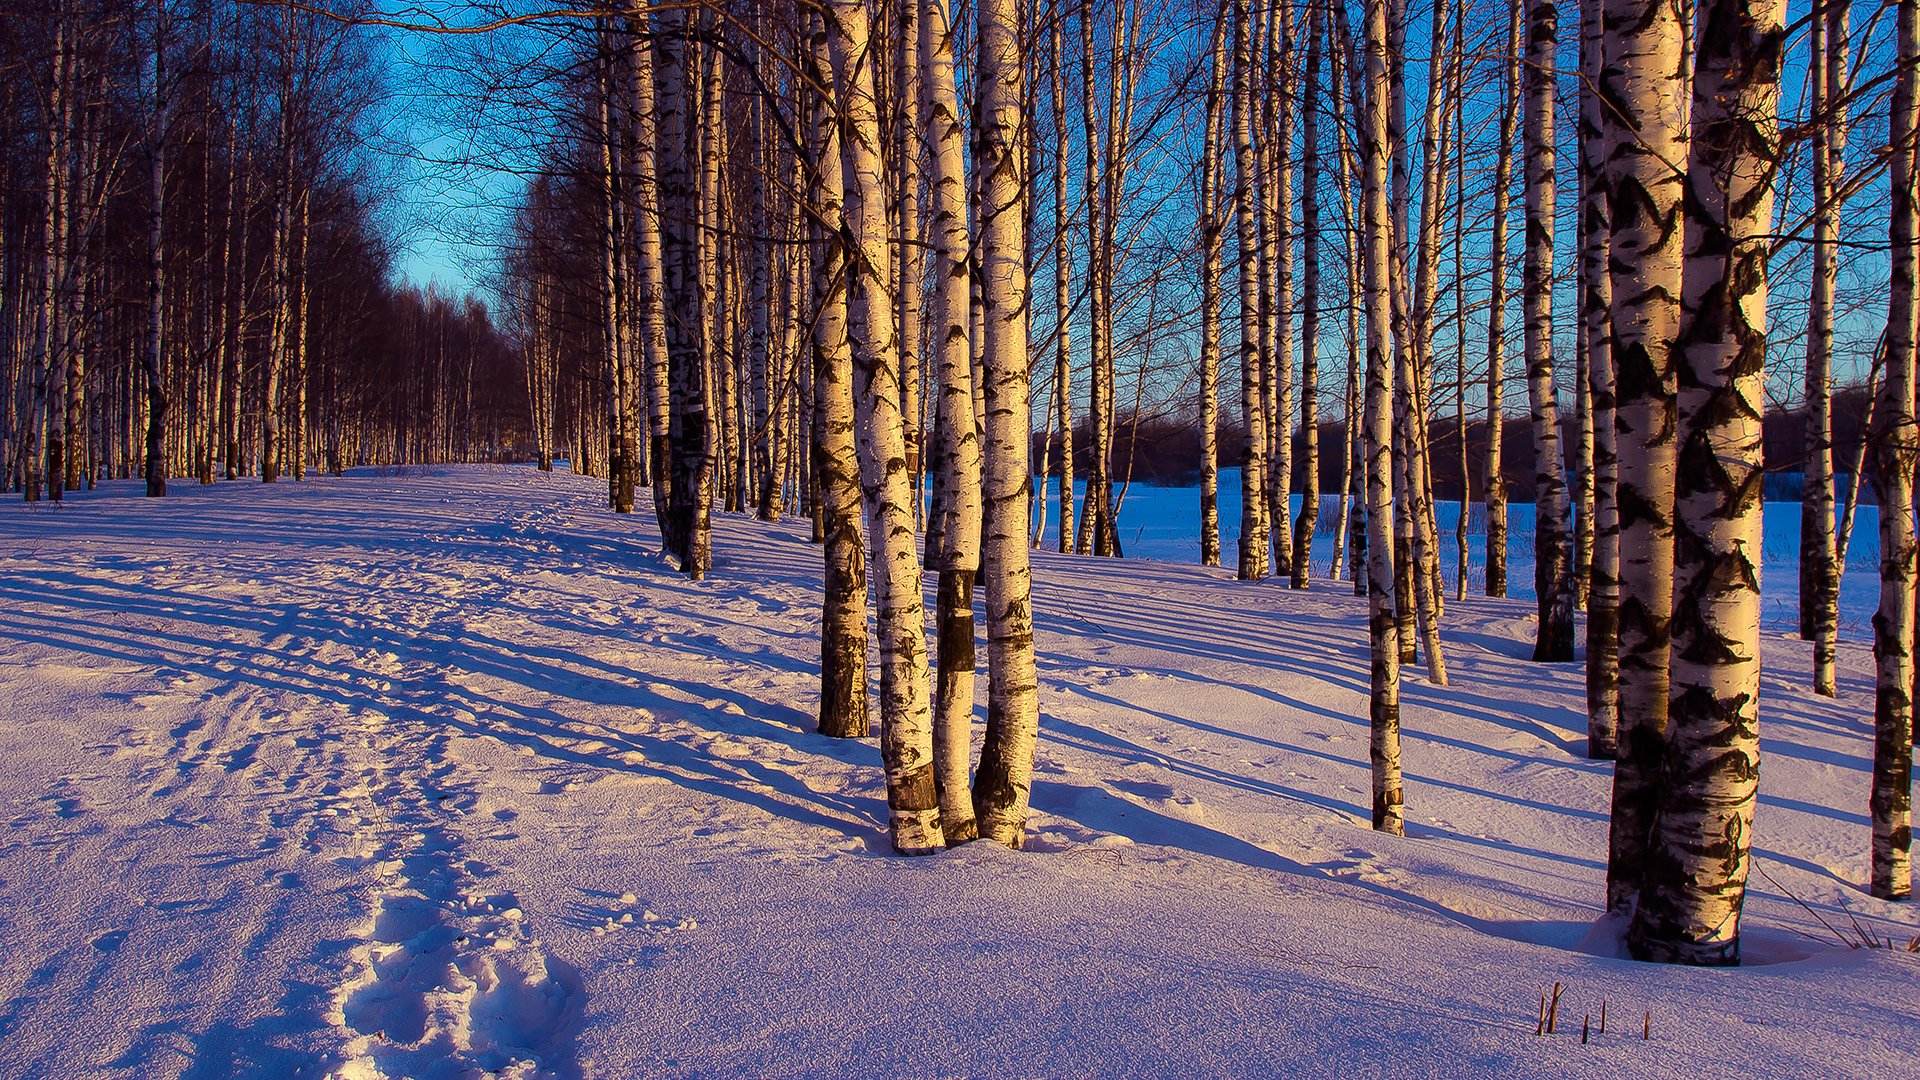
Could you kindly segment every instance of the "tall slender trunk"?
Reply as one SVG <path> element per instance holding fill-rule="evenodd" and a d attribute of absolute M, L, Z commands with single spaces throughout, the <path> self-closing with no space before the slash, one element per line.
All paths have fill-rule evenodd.
<path fill-rule="evenodd" d="M 670 365 L 664 298 L 661 194 L 658 174 L 663 118 L 656 110 L 655 46 L 644 10 L 635 5 L 626 11 L 629 127 L 632 134 L 631 174 L 635 180 L 631 203 L 635 211 L 633 249 L 639 376 L 643 384 L 647 421 L 643 427 L 651 444 L 646 455 L 656 521 L 664 540 L 668 533 L 673 472 Z"/>
<path fill-rule="evenodd" d="M 1845 111 L 1838 101 L 1846 86 L 1848 0 L 1822 0 L 1810 21 L 1809 95 L 1812 115 L 1821 126 L 1811 139 L 1811 198 L 1813 202 L 1813 236 L 1806 360 L 1805 489 L 1801 506 L 1800 575 L 1800 633 L 1813 642 L 1813 686 L 1815 693 L 1830 697 L 1837 695 L 1835 672 L 1840 564 L 1835 535 L 1835 485 L 1832 437 L 1832 386 L 1833 324 L 1839 248 L 1836 242 L 1840 208 L 1836 201 L 1844 161 Z"/>
<path fill-rule="evenodd" d="M 841 148 L 846 195 L 842 233 L 847 250 L 850 343 L 853 351 L 857 446 L 875 592 L 881 675 L 882 754 L 887 773 L 890 829 L 894 850 L 902 854 L 927 854 L 944 846 L 935 778 L 920 561 L 915 544 L 911 483 L 901 465 L 906 452 L 890 286 L 892 273 L 874 67 L 878 57 L 872 46 L 868 0 L 832 0 L 826 14 L 844 137 Z M 1017 543 L 1024 556 L 1024 522 Z"/>
<path fill-rule="evenodd" d="M 1483 475 L 1487 528 L 1485 594 L 1495 599 L 1507 595 L 1508 527 L 1508 494 L 1503 455 L 1506 318 L 1508 302 L 1507 254 L 1513 167 L 1522 77 L 1522 44 L 1524 0 L 1509 0 L 1494 180 L 1494 210 L 1490 245 L 1486 396 L 1487 439 Z"/>
<path fill-rule="evenodd" d="M 915 522 L 920 522 L 924 481 L 921 387 L 923 358 L 921 354 L 923 289 L 925 274 L 925 258 L 920 225 L 920 138 L 913 125 L 905 120 L 919 109 L 918 72 L 919 0 L 893 0 L 895 43 L 892 93 L 895 97 L 892 152 L 895 162 L 892 180 L 895 227 L 899 234 L 895 299 L 896 334 L 906 443 L 906 465 L 913 494 Z"/>
<path fill-rule="evenodd" d="M 1538 633 L 1533 659 L 1544 663 L 1573 660 L 1574 595 L 1568 498 L 1561 456 L 1552 349 L 1552 281 L 1554 270 L 1554 107 L 1558 11 L 1555 0 L 1530 0 L 1526 45 L 1527 69 L 1525 102 L 1526 246 L 1523 273 L 1526 357 L 1535 446 L 1536 560 L 1536 593 L 1538 600 Z"/>
<path fill-rule="evenodd" d="M 1235 142 L 1236 200 L 1241 341 L 1240 350 L 1242 416 L 1246 442 L 1241 479 L 1242 513 L 1239 544 L 1238 578 L 1257 581 L 1268 573 L 1268 544 L 1266 532 L 1264 465 L 1267 438 L 1261 369 L 1263 293 L 1259 278 L 1260 244 L 1257 222 L 1257 171 L 1252 135 L 1252 54 L 1250 42 L 1250 0 L 1234 0 L 1234 57 L 1231 116 Z"/>
<path fill-rule="evenodd" d="M 635 442 L 632 430 L 628 320 L 622 306 L 628 294 L 626 282 L 626 255 L 629 234 L 625 221 L 627 202 L 624 181 L 624 142 L 616 125 L 618 81 L 615 75 L 609 28 L 601 27 L 600 90 L 597 101 L 601 212 L 600 275 L 600 302 L 605 398 L 608 412 L 609 506 L 616 513 L 631 513 L 634 506 L 634 468 Z"/>
<path fill-rule="evenodd" d="M 1367 475 L 1369 637 L 1371 658 L 1370 701 L 1370 758 L 1372 770 L 1372 823 L 1375 830 L 1397 835 L 1404 833 L 1404 794 L 1400 767 L 1399 646 L 1394 604 L 1393 502 L 1391 464 L 1393 380 L 1391 328 L 1391 226 L 1388 199 L 1388 39 L 1387 0 L 1365 0 L 1365 97 L 1359 123 L 1364 218 L 1362 248 L 1367 316 L 1367 359 L 1365 416 Z M 1343 4 L 1334 6 L 1343 41 L 1349 41 Z"/>
<path fill-rule="evenodd" d="M 1662 798 L 1628 942 L 1636 958 L 1702 965 L 1738 964 L 1741 922 L 1759 774 L 1760 591 L 1763 509 L 1762 422 L 1766 348 L 1767 260 L 1773 224 L 1775 172 L 1779 164 L 1778 104 L 1786 0 L 1707 0 L 1701 6 L 1692 109 L 1678 381 L 1681 440 L 1676 501 L 1676 594 L 1671 653 L 1671 702 Z"/>
<path fill-rule="evenodd" d="M 1267 193 L 1271 228 L 1273 288 L 1270 312 L 1271 331 L 1268 433 L 1272 456 L 1267 470 L 1269 534 L 1273 549 L 1272 573 L 1291 578 L 1294 573 L 1290 498 L 1292 479 L 1292 325 L 1294 281 L 1292 210 L 1293 172 L 1291 154 L 1293 120 L 1296 107 L 1291 91 L 1293 54 L 1290 0 L 1274 0 L 1269 17 L 1268 99 L 1272 108 L 1272 144 L 1268 152 L 1271 182 Z"/>
<path fill-rule="evenodd" d="M 954 844 L 977 838 L 970 772 L 976 664 L 973 590 L 979 566 L 983 508 L 981 442 L 972 423 L 973 394 L 970 337 L 969 257 L 964 138 L 955 89 L 953 29 L 949 21 L 948 0 L 916 0 L 925 4 L 917 41 L 921 69 L 920 128 L 927 138 L 934 266 L 932 361 L 936 369 L 936 452 L 946 521 L 938 523 L 937 664 L 933 751 L 942 827 L 947 843 Z"/>
<path fill-rule="evenodd" d="M 1890 283 L 1886 353 L 1873 433 L 1880 523 L 1881 596 L 1874 622 L 1875 686 L 1875 747 L 1869 806 L 1873 826 L 1869 891 L 1881 899 L 1903 899 L 1911 893 L 1911 808 L 1916 558 L 1912 504 L 1915 465 L 1920 459 L 1914 417 L 1916 342 L 1920 327 L 1920 208 L 1916 207 L 1917 140 L 1920 129 L 1920 0 L 1899 0 L 1895 45 L 1898 64 L 1890 120 Z"/>
<path fill-rule="evenodd" d="M 1209 48 L 1209 79 L 1204 106 L 1204 125 L 1199 200 L 1199 221 L 1201 252 L 1201 282 L 1199 378 L 1201 442 L 1200 527 L 1200 557 L 1202 566 L 1219 566 L 1221 561 L 1218 498 L 1218 387 L 1220 358 L 1220 291 L 1223 220 L 1220 204 L 1220 188 L 1223 178 L 1222 153 L 1222 122 L 1227 61 L 1225 37 L 1229 14 L 1228 4 L 1223 0 L 1215 4 Z"/>
<path fill-rule="evenodd" d="M 817 158 L 809 162 L 807 177 L 813 259 L 812 291 L 813 455 L 818 486 L 818 514 L 824 528 L 824 571 L 821 634 L 821 682 L 818 731 L 831 737 L 862 738 L 869 733 L 868 683 L 867 582 L 854 429 L 853 362 L 847 336 L 846 255 L 840 228 L 844 189 L 827 33 L 816 19 L 810 31 L 804 73 L 808 82 L 821 88 L 813 98 L 810 146 Z"/>
<path fill-rule="evenodd" d="M 1683 177 L 1677 166 L 1687 158 L 1685 30 L 1672 0 L 1605 0 L 1604 80 L 1598 88 L 1606 167 L 1600 184 L 1608 199 L 1611 328 L 1619 466 L 1620 581 L 1617 760 L 1612 797 L 1607 888 L 1608 907 L 1618 906 L 1638 891 L 1649 831 L 1657 805 L 1668 714 L 1668 652 L 1674 576 L 1672 524 L 1676 461 L 1675 351 L 1680 315 Z"/>
<path fill-rule="evenodd" d="M 986 336 L 985 525 L 982 551 L 989 654 L 988 721 L 974 797 L 981 836 L 1018 848 L 1023 844 L 1039 719 L 1027 529 L 1030 428 L 1025 207 L 1028 191 L 1022 153 L 1024 118 L 1018 0 L 981 0 L 978 10 L 978 86 L 973 159 L 981 173 L 981 262 Z"/>
<path fill-rule="evenodd" d="M 164 348 L 164 226 L 166 207 L 167 130 L 170 120 L 166 60 L 166 0 L 154 0 L 151 110 L 149 120 L 149 173 L 150 195 L 147 232 L 148 304 L 144 362 L 148 408 L 144 470 L 147 497 L 163 497 L 166 493 L 167 468 L 164 454 L 168 409 Z"/>
<path fill-rule="evenodd" d="M 683 571 L 699 581 L 710 566 L 710 486 L 713 463 L 713 438 L 702 330 L 707 314 L 701 283 L 700 200 L 693 160 L 696 119 L 688 12 L 667 10 L 657 18 L 659 143 L 657 147 L 659 215 L 662 235 L 663 308 L 675 316 L 665 319 L 670 401 L 669 425 L 673 474 L 669 491 L 671 515 L 665 546 L 679 561 Z"/>
<path fill-rule="evenodd" d="M 1062 554 L 1075 550 L 1074 478 L 1075 474 L 1071 368 L 1069 359 L 1071 312 L 1070 294 L 1072 255 L 1067 242 L 1069 215 L 1067 209 L 1067 171 L 1068 127 L 1064 82 L 1063 35 L 1064 10 L 1057 2 L 1049 31 L 1053 61 L 1049 73 L 1050 102 L 1054 117 L 1056 146 L 1053 161 L 1054 290 L 1055 338 L 1055 406 L 1061 442 L 1055 492 L 1058 505 L 1057 547 Z"/>
<path fill-rule="evenodd" d="M 1313 537 L 1319 521 L 1320 484 L 1318 339 L 1320 332 L 1320 280 L 1319 125 L 1320 71 L 1323 17 L 1317 5 L 1309 10 L 1302 118 L 1303 158 L 1301 176 L 1302 253 L 1300 411 L 1302 470 L 1301 506 L 1292 547 L 1292 588 L 1307 589 L 1311 573 Z"/>
<path fill-rule="evenodd" d="M 1588 757 L 1596 759 L 1614 758 L 1618 723 L 1618 632 L 1620 536 L 1617 498 L 1618 468 L 1614 407 L 1611 282 L 1607 261 L 1610 230 L 1604 172 L 1605 123 L 1597 90 L 1605 77 L 1603 0 L 1581 0 L 1580 165 L 1581 177 L 1580 286 L 1583 350 L 1592 443 L 1592 549 L 1586 632 L 1587 653 Z"/>

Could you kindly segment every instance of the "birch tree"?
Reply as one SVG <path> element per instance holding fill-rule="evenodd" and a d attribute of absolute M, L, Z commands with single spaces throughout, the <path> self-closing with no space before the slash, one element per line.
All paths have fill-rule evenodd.
<path fill-rule="evenodd" d="M 941 538 L 936 620 L 937 646 L 933 750 L 942 830 L 949 845 L 977 838 L 970 773 L 976 665 L 973 591 L 979 565 L 982 528 L 982 449 L 973 421 L 973 380 L 969 332 L 970 310 L 964 131 L 959 118 L 954 78 L 954 45 L 947 0 L 917 0 L 924 4 L 917 42 L 920 68 L 919 126 L 927 141 L 934 272 L 931 357 L 936 370 L 936 436 L 944 521 L 935 524 Z"/>
<path fill-rule="evenodd" d="M 1614 758 L 1618 719 L 1618 624 L 1620 551 L 1617 500 L 1618 471 L 1614 411 L 1611 287 L 1607 258 L 1610 235 L 1605 180 L 1603 105 L 1597 91 L 1606 77 L 1603 0 L 1581 0 L 1580 113 L 1580 305 L 1583 358 L 1592 443 L 1592 543 L 1587 612 L 1587 659 L 1588 757 L 1598 759 Z"/>
<path fill-rule="evenodd" d="M 1238 244 L 1238 276 L 1240 307 L 1241 408 L 1247 443 L 1241 470 L 1241 518 L 1238 574 L 1239 580 L 1258 580 L 1268 575 L 1264 469 L 1266 436 L 1261 365 L 1263 292 L 1259 276 L 1260 243 L 1256 209 L 1257 174 L 1253 143 L 1252 62 L 1249 0 L 1234 0 L 1234 56 L 1231 120 L 1234 132 L 1237 193 L 1235 207 Z"/>
<path fill-rule="evenodd" d="M 1773 223 L 1774 179 L 1779 163 L 1778 103 L 1786 0 L 1708 0 L 1698 9 L 1699 33 L 1693 78 L 1692 137 L 1685 201 L 1685 255 L 1677 380 L 1681 438 L 1676 499 L 1675 598 L 1671 658 L 1671 710 L 1660 806 L 1628 941 L 1636 958 L 1699 965 L 1737 964 L 1759 774 L 1760 592 L 1763 510 L 1762 420 L 1767 330 L 1767 259 Z"/>
<path fill-rule="evenodd" d="M 1507 256 L 1513 164 L 1522 77 L 1522 33 L 1525 0 L 1508 0 L 1493 196 L 1493 217 L 1490 242 L 1486 396 L 1485 502 L 1487 526 L 1485 587 L 1487 597 L 1505 598 L 1507 590 L 1508 498 L 1503 455 L 1506 310 L 1508 305 Z"/>
<path fill-rule="evenodd" d="M 821 682 L 818 729 L 825 736 L 860 739 L 869 734 L 867 588 L 853 393 L 853 359 L 848 342 L 845 252 L 841 228 L 844 198 L 832 65 L 824 22 L 812 18 L 801 70 L 812 90 L 807 190 L 812 251 L 812 368 L 814 384 L 811 446 L 818 485 L 817 516 L 824 529 L 824 570 L 821 621 Z"/>
<path fill-rule="evenodd" d="M 1619 463 L 1620 584 L 1617 754 L 1610 821 L 1607 900 L 1610 908 L 1629 899 L 1639 887 L 1646 841 L 1658 801 L 1669 697 L 1668 652 L 1674 578 L 1672 522 L 1676 463 L 1676 343 L 1680 317 L 1683 182 L 1678 164 L 1687 161 L 1685 30 L 1677 0 L 1605 0 L 1604 78 L 1597 90 L 1605 166 L 1601 182 L 1608 199 L 1611 325 Z"/>
<path fill-rule="evenodd" d="M 981 180 L 980 246 L 986 338 L 985 515 L 982 552 L 989 651 L 988 721 L 975 790 L 975 808 L 981 836 L 1017 848 L 1024 842 L 1039 717 L 1027 531 L 1030 429 L 1025 211 L 1023 60 L 1018 0 L 980 0 L 976 33 L 978 75 L 973 158 Z"/>
<path fill-rule="evenodd" d="M 926 855 L 944 847 L 934 767 L 920 559 L 915 543 L 912 485 L 905 466 L 906 445 L 894 332 L 894 311 L 888 290 L 893 279 L 874 67 L 880 56 L 871 39 L 871 13 L 867 0 L 832 0 L 825 14 L 842 126 L 841 156 L 845 188 L 843 242 L 846 248 L 850 342 L 853 354 L 856 437 L 874 588 L 880 660 L 882 752 L 888 780 L 889 828 L 896 853 Z M 1024 553 L 1024 522 L 1020 523 L 1019 546 Z"/>
<path fill-rule="evenodd" d="M 1838 630 L 1838 587 L 1843 551 L 1836 546 L 1831 371 L 1834 346 L 1835 293 L 1839 262 L 1839 189 L 1843 174 L 1846 113 L 1841 97 L 1847 84 L 1848 1 L 1821 0 L 1809 23 L 1810 38 L 1808 84 L 1811 113 L 1819 126 L 1811 138 L 1811 197 L 1813 204 L 1813 234 L 1805 377 L 1806 410 L 1804 492 L 1801 507 L 1800 558 L 1801 635 L 1813 641 L 1813 689 L 1819 695 L 1836 697 L 1835 665 Z"/>
<path fill-rule="evenodd" d="M 1882 899 L 1903 899 L 1911 894 L 1911 813 L 1916 557 L 1912 504 L 1915 467 L 1920 455 L 1914 417 L 1916 342 L 1920 332 L 1920 210 L 1916 205 L 1916 144 L 1920 128 L 1920 0 L 1898 0 L 1895 35 L 1897 64 L 1890 118 L 1890 284 L 1884 367 L 1875 407 L 1876 493 L 1880 511 L 1880 602 L 1874 622 L 1875 683 L 1875 745 L 1869 804 L 1872 826 L 1869 892 Z"/>
<path fill-rule="evenodd" d="M 1554 270 L 1555 169 L 1554 112 L 1558 12 L 1556 0 L 1530 0 L 1527 28 L 1524 125 L 1526 200 L 1526 239 L 1523 277 L 1524 335 L 1535 445 L 1536 585 L 1538 624 L 1534 661 L 1561 662 L 1573 659 L 1573 609 L 1572 545 L 1567 489 L 1562 467 L 1552 345 L 1552 281 Z"/>
<path fill-rule="evenodd" d="M 1363 212 L 1362 246 L 1367 335 L 1365 406 L 1368 535 L 1367 542 L 1368 616 L 1370 651 L 1370 757 L 1372 773 L 1372 823 L 1375 830 L 1397 835 L 1404 833 L 1404 794 L 1401 776 L 1399 686 L 1400 646 L 1394 608 L 1394 565 L 1391 449 L 1393 384 L 1390 296 L 1391 230 L 1387 195 L 1388 39 L 1386 0 L 1366 0 L 1364 40 L 1365 97 L 1358 115 Z M 1344 24 L 1344 8 L 1335 6 L 1336 17 Z"/>

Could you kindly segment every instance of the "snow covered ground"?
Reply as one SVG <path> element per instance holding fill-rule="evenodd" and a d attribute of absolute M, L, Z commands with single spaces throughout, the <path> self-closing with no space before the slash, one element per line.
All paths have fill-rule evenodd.
<path fill-rule="evenodd" d="M 1039 557 L 1036 572 L 1044 725 L 1029 851 L 976 844 L 918 861 L 888 855 L 876 747 L 812 734 L 817 556 L 800 527 L 718 516 L 715 573 L 693 585 L 662 565 L 647 514 L 622 521 L 602 511 L 599 480 L 475 466 L 423 474 L 177 488 L 162 502 L 115 483 L 60 508 L 0 506 L 0 975 L 0 1075 L 14 1077 L 847 1075 L 1914 1076 L 1920 955 L 1842 948 L 1818 920 L 1912 940 L 1917 913 L 1864 896 L 1870 664 L 1864 645 L 1843 645 L 1841 699 L 1810 697 L 1805 644 L 1768 636 L 1762 792 L 1743 970 L 1680 970 L 1620 960 L 1599 911 L 1609 770 L 1584 759 L 1579 667 L 1529 664 L 1530 604 L 1470 600 L 1448 608 L 1453 688 L 1406 682 L 1409 837 L 1383 838 L 1367 829 L 1365 654 L 1358 606 L 1342 584 L 1302 594 L 1183 564 Z M 1558 1033 L 1534 1036 L 1540 993 L 1564 985 Z M 1581 1043 L 1582 1019 L 1606 1003 L 1608 1030 Z"/>

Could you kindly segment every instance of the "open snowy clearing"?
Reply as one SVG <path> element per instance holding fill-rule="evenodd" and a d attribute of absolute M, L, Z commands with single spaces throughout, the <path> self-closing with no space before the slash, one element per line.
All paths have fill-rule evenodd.
<path fill-rule="evenodd" d="M 57 510 L 8 503 L 0 516 L 0 802 L 0 1075 L 29 1077 L 835 1075 L 1915 1075 L 1920 955 L 1840 948 L 1817 919 L 1910 940 L 1916 912 L 1865 897 L 1872 682 L 1866 646 L 1843 644 L 1838 702 L 1807 693 L 1808 645 L 1768 635 L 1761 791 L 1743 970 L 1677 970 L 1618 959 L 1600 913 L 1610 767 L 1585 760 L 1580 666 L 1530 664 L 1531 604 L 1474 600 L 1448 605 L 1451 689 L 1406 680 L 1407 839 L 1367 829 L 1366 651 L 1359 605 L 1343 582 L 1302 594 L 1187 565 L 1036 557 L 1043 728 L 1028 851 L 976 844 L 918 861 L 888 853 L 876 746 L 812 734 L 819 557 L 800 526 L 716 516 L 714 574 L 690 584 L 660 560 L 649 513 L 616 520 L 596 479 L 474 466 L 419 475 L 179 488 L 162 502 L 117 483 Z M 1557 1035 L 1534 1036 L 1539 993 L 1564 984 Z M 1609 1027 L 1583 1046 L 1579 1028 L 1606 1001 Z"/>

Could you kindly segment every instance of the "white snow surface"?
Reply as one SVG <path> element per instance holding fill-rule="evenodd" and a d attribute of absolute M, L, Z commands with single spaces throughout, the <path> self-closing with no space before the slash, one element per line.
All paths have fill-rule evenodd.
<path fill-rule="evenodd" d="M 164 501 L 117 482 L 53 507 L 0 507 L 0 1034 L 0 1077 L 1230 1076 L 1915 1076 L 1920 955 L 1843 947 L 1821 922 L 1911 941 L 1916 912 L 1865 896 L 1872 661 L 1865 645 L 1843 644 L 1839 700 L 1809 694 L 1809 646 L 1776 633 L 1766 637 L 1762 783 L 1743 969 L 1690 971 L 1622 959 L 1617 925 L 1600 917 L 1610 767 L 1585 760 L 1581 666 L 1529 663 L 1530 603 L 1452 602 L 1443 628 L 1455 685 L 1404 682 L 1409 836 L 1370 832 L 1362 610 L 1343 582 L 1299 592 L 1190 565 L 1035 555 L 1043 726 L 1028 849 L 972 844 L 923 860 L 890 855 L 876 744 L 814 735 L 819 557 L 801 525 L 717 515 L 713 574 L 690 584 L 660 557 L 650 514 L 607 514 L 602 481 L 519 468 L 462 468 L 274 484 L 177 485 Z M 1535 1036 L 1539 998 L 1563 985 L 1556 1034 Z"/>

